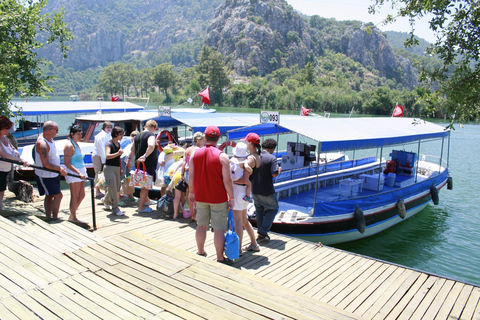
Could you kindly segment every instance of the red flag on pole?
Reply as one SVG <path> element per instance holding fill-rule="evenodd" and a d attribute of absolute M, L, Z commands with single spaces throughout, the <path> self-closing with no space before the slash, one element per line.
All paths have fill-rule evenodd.
<path fill-rule="evenodd" d="M 204 90 L 197 94 L 202 97 L 201 102 L 202 100 L 202 103 L 210 104 L 209 91 L 209 87 L 207 86 Z"/>
<path fill-rule="evenodd" d="M 404 112 L 403 106 L 399 105 L 396 105 L 393 112 L 392 117 L 402 117 L 403 115 L 403 110 Z"/>
<path fill-rule="evenodd" d="M 309 114 L 312 110 L 313 109 L 308 109 L 302 106 L 301 107 L 300 115 L 303 116 L 308 116 Z"/>

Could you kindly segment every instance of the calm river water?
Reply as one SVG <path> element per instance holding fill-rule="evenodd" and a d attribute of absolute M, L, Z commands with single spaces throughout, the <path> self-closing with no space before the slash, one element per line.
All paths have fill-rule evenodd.
<path fill-rule="evenodd" d="M 456 126 L 456 130 L 452 131 L 451 137 L 450 160 L 450 172 L 453 179 L 453 190 L 447 190 L 445 186 L 439 194 L 440 202 L 436 207 L 432 202 L 422 212 L 398 225 L 372 237 L 363 240 L 334 246 L 341 249 L 424 271 L 446 277 L 474 284 L 480 285 L 480 194 L 478 185 L 480 178 L 478 162 L 480 157 L 480 124 L 468 124 L 463 127 Z M 51 120 L 59 122 L 60 133 L 66 133 L 75 116 L 51 116 Z"/>

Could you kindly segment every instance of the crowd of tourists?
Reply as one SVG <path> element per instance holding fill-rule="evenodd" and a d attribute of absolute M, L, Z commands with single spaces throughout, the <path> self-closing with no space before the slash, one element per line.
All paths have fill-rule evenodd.
<path fill-rule="evenodd" d="M 172 220 L 177 220 L 180 214 L 198 224 L 195 235 L 198 255 L 207 256 L 204 247 L 209 226 L 213 229 L 216 260 L 229 265 L 233 261 L 224 256 L 224 242 L 229 210 L 232 211 L 241 251 L 260 251 L 259 242 L 271 240 L 268 235 L 278 209 L 272 178 L 282 172 L 273 153 L 278 143 L 274 139 L 267 139 L 261 143 L 258 134 L 250 133 L 235 146 L 232 158 L 216 147 L 221 135 L 218 126 L 208 126 L 204 132 L 195 132 L 191 143 L 180 146 L 169 144 L 159 151 L 155 135 L 157 124 L 153 119 L 145 123 L 143 132 L 134 131 L 128 138 L 124 138 L 124 130 L 107 121 L 103 125 L 102 130 L 95 138 L 92 160 L 94 166 L 96 186 L 96 196 L 107 210 L 118 216 L 125 214 L 120 208 L 130 203 L 138 206 L 138 213 L 148 213 L 156 211 L 150 207 L 158 203 L 149 198 L 150 185 L 141 186 L 138 199 L 133 196 L 133 187 L 129 188 L 134 166 L 141 169 L 152 177 L 152 183 L 161 188 L 161 195 L 171 195 L 173 202 Z M 77 125 L 71 126 L 67 143 L 64 148 L 64 165 L 60 165 L 60 158 L 53 139 L 58 135 L 58 125 L 51 120 L 43 124 L 43 132 L 37 140 L 34 148 L 35 176 L 39 193 L 44 199 L 45 217 L 57 219 L 63 195 L 60 188 L 60 176 L 64 177 L 70 189 L 69 221 L 79 222 L 76 212 L 85 196 L 85 181 L 87 174 L 79 142 L 82 138 L 82 128 Z M 0 157 L 20 161 L 27 165 L 5 136 L 14 125 L 6 116 L 0 116 Z M 255 207 L 257 223 L 257 237 L 247 217 L 247 207 L 252 201 Z M 0 176 L 9 171 L 12 164 L 0 161 Z M 5 179 L 0 178 L 0 200 L 4 200 Z M 244 229 L 250 239 L 250 244 L 242 246 Z"/>

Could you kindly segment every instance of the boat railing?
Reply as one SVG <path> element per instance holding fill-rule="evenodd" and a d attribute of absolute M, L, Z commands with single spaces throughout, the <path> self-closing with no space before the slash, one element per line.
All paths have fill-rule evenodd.
<path fill-rule="evenodd" d="M 314 165 L 297 169 L 288 170 L 282 178 L 283 171 L 277 178 L 282 179 L 279 181 L 275 181 L 275 190 L 277 194 L 277 199 L 283 198 L 309 190 L 314 189 L 317 182 L 319 188 L 331 185 L 338 184 L 341 179 L 352 177 L 357 177 L 361 174 L 377 174 L 381 169 L 379 162 L 374 156 L 360 159 L 360 161 L 351 160 L 345 161 L 346 165 L 342 165 L 336 162 L 334 166 L 327 167 L 333 163 L 324 165 L 323 171 L 319 170 L 318 179 L 316 172 L 318 166 Z M 332 169 L 337 167 L 337 170 L 328 171 L 328 169 Z M 309 172 L 313 174 L 308 175 L 306 174 Z"/>
<path fill-rule="evenodd" d="M 433 164 L 437 164 L 442 167 L 448 167 L 448 163 L 446 159 L 441 157 L 432 155 L 420 154 L 419 159 L 421 161 L 423 161 L 428 162 Z M 440 169 L 439 170 L 440 172 Z"/>
<path fill-rule="evenodd" d="M 377 158 L 374 156 L 369 156 L 367 157 L 351 160 L 340 161 L 317 165 L 317 163 L 312 163 L 311 165 L 299 168 L 291 169 L 282 171 L 280 175 L 274 179 L 274 183 L 293 180 L 304 177 L 315 176 L 318 174 L 333 172 L 356 167 L 375 162 Z"/>

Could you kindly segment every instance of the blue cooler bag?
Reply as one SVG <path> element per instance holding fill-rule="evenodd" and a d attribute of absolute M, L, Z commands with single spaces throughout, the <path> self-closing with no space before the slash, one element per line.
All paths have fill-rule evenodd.
<path fill-rule="evenodd" d="M 235 232 L 235 228 L 232 209 L 231 211 L 230 209 L 228 216 L 228 224 L 227 231 L 225 237 L 225 246 L 224 248 L 226 257 L 231 260 L 238 259 L 240 254 L 239 241 L 238 235 Z"/>

